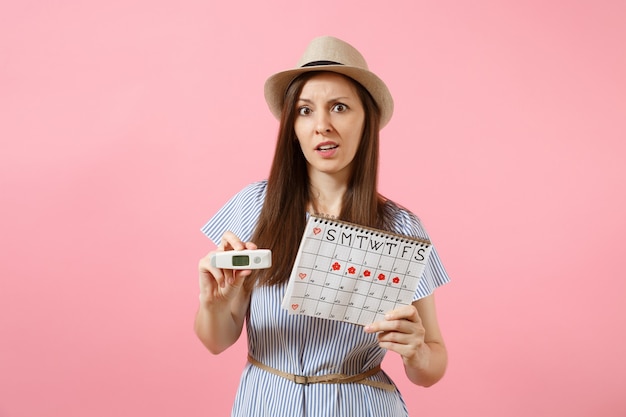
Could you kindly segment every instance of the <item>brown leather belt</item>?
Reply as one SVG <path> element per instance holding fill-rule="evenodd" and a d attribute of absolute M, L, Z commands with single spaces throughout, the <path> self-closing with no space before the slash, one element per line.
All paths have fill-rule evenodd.
<path fill-rule="evenodd" d="M 390 391 L 395 391 L 396 387 L 392 384 L 376 381 L 365 379 L 381 371 L 381 367 L 377 366 L 365 372 L 354 375 L 347 375 L 339 373 L 315 376 L 305 376 L 286 373 L 274 368 L 268 366 L 256 360 L 252 356 L 248 355 L 248 361 L 253 365 L 272 374 L 285 378 L 297 384 L 301 384 L 305 385 L 318 383 L 331 384 L 335 384 L 358 383 Z"/>

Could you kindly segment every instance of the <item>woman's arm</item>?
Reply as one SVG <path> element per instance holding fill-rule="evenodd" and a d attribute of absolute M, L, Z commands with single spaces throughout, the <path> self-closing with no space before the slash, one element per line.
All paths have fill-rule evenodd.
<path fill-rule="evenodd" d="M 396 352 L 402 356 L 406 375 L 415 384 L 427 387 L 433 385 L 443 377 L 447 364 L 447 352 L 439 326 L 436 315 L 434 296 L 430 295 L 414 302 L 412 305 L 401 307 L 386 314 L 385 320 L 376 322 L 366 327 L 365 331 L 369 333 L 379 332 L 378 339 L 381 347 Z"/>
<path fill-rule="evenodd" d="M 250 293 L 243 288 L 243 280 L 250 274 L 251 270 L 225 270 L 216 268 L 211 265 L 211 256 L 217 251 L 251 249 L 256 249 L 256 245 L 250 242 L 246 243 L 241 242 L 238 237 L 227 231 L 222 238 L 222 242 L 217 250 L 210 253 L 199 261 L 199 281 L 200 293 L 199 298 L 200 304 L 196 314 L 194 328 L 198 337 L 211 353 L 218 354 L 235 343 L 241 335 L 250 297 Z"/>

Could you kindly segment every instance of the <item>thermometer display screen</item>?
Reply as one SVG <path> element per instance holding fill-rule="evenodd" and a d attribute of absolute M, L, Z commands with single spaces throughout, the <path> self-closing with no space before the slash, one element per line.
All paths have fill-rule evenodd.
<path fill-rule="evenodd" d="M 247 255 L 236 255 L 232 257 L 232 265 L 235 266 L 248 266 L 250 263 L 249 256 Z"/>

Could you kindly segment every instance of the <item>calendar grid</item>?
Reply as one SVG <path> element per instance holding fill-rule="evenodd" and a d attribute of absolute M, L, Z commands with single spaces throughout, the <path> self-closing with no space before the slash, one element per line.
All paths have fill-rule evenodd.
<path fill-rule="evenodd" d="M 364 325 L 381 319 L 385 313 L 401 305 L 410 305 L 430 252 L 430 242 L 393 234 L 340 221 L 311 216 L 307 224 L 282 306 L 291 313 L 342 321 Z"/>

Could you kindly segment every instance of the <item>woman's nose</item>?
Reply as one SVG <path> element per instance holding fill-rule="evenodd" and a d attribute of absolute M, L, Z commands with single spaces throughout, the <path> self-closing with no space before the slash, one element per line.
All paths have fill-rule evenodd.
<path fill-rule="evenodd" d="M 332 130 L 332 124 L 329 115 L 322 112 L 318 112 L 316 120 L 316 133 L 323 135 L 330 133 Z"/>

